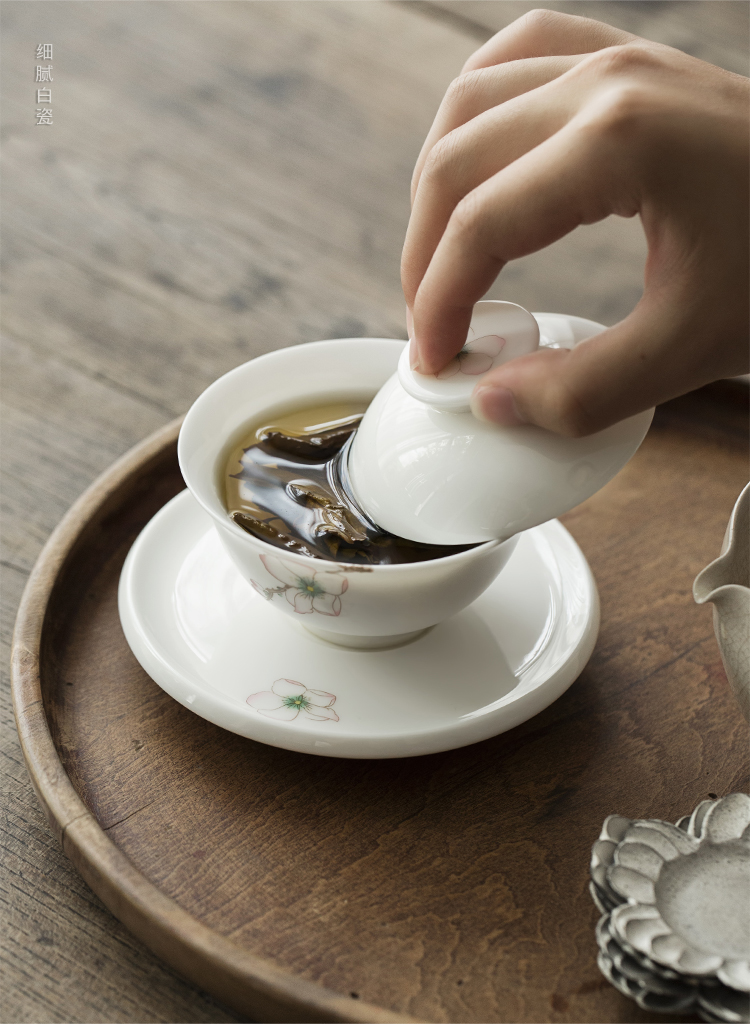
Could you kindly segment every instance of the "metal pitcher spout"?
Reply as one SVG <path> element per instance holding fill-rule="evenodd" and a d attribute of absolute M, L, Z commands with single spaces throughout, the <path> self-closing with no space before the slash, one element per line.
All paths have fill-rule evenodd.
<path fill-rule="evenodd" d="M 721 555 L 702 570 L 695 579 L 693 587 L 694 598 L 697 604 L 712 603 L 715 633 L 728 679 L 745 717 L 750 721 L 750 483 L 742 492 L 736 503 L 725 534 Z"/>

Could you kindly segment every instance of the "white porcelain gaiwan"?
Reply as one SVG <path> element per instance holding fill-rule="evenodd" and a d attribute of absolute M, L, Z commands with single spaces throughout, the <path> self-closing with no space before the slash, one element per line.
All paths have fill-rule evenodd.
<path fill-rule="evenodd" d="M 542 346 L 570 348 L 605 330 L 604 326 L 582 318 L 557 314 L 532 314 L 514 303 L 485 300 L 476 304 L 466 344 L 460 355 L 436 375 L 421 375 L 410 369 L 408 348 L 401 355 L 397 372 L 387 381 L 369 407 L 350 447 L 348 469 L 351 489 L 362 510 L 381 528 L 410 540 L 435 544 L 465 544 L 508 538 L 570 510 L 597 491 L 621 469 L 641 444 L 653 417 L 653 408 L 587 437 L 569 439 L 531 425 L 504 428 L 479 421 L 470 413 L 469 402 L 474 387 L 490 369 Z"/>
<path fill-rule="evenodd" d="M 406 564 L 363 566 L 329 561 L 283 551 L 247 533 L 229 517 L 224 500 L 224 473 L 229 452 L 249 426 L 258 425 L 268 415 L 338 400 L 371 400 L 395 373 L 405 343 L 389 339 L 342 339 L 307 344 L 266 354 L 238 367 L 214 382 L 190 408 L 179 435 L 178 458 L 188 489 L 212 519 L 220 540 L 243 577 L 277 609 L 321 638 L 344 646 L 370 648 L 403 643 L 467 607 L 489 587 L 512 554 L 518 538 L 489 542 L 444 558 Z"/>

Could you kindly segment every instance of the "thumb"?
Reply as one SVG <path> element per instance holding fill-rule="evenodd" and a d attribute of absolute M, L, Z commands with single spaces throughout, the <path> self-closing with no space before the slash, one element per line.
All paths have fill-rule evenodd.
<path fill-rule="evenodd" d="M 472 410 L 477 418 L 508 427 L 528 422 L 565 436 L 585 436 L 717 378 L 705 362 L 706 327 L 676 319 L 674 305 L 668 310 L 644 297 L 630 315 L 619 324 L 569 350 L 544 349 L 509 362 L 484 375 L 472 397 Z"/>

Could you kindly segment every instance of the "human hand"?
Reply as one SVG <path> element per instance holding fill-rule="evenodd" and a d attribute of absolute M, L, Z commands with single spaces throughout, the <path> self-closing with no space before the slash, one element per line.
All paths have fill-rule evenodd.
<path fill-rule="evenodd" d="M 447 92 L 415 167 L 411 211 L 401 270 L 414 366 L 424 373 L 436 373 L 463 347 L 474 303 L 482 297 L 507 262 L 546 247 L 581 224 L 591 224 L 612 214 L 641 217 L 648 245 L 643 297 L 624 321 L 569 351 L 545 349 L 500 366 L 483 377 L 471 401 L 476 416 L 502 424 L 533 423 L 559 433 L 580 437 L 718 378 L 748 372 L 749 105 L 750 81 L 694 58 L 592 20 L 541 10 L 522 17 L 489 40 L 471 58 Z"/>

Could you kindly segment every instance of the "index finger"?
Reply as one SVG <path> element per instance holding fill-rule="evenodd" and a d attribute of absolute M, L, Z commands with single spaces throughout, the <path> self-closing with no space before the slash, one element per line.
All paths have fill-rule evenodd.
<path fill-rule="evenodd" d="M 464 345 L 475 301 L 479 301 L 508 261 L 534 252 L 558 240 L 580 224 L 601 220 L 612 212 L 612 198 L 620 189 L 617 161 L 604 152 L 592 152 L 593 141 L 587 133 L 579 134 L 576 123 L 572 122 L 476 188 L 457 205 L 418 288 L 413 307 L 413 355 L 421 373 L 437 373 Z"/>

